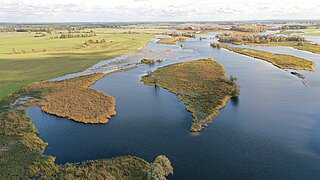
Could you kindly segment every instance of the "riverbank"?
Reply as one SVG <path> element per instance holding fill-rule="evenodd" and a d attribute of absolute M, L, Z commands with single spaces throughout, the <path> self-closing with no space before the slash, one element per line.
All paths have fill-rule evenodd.
<path fill-rule="evenodd" d="M 320 54 L 320 45 L 314 44 L 313 44 L 306 42 L 302 45 L 298 45 L 297 43 L 291 42 L 278 42 L 262 43 L 263 44 L 258 43 L 240 42 L 235 42 L 232 44 L 241 45 L 258 46 L 287 46 L 300 50 L 306 51 L 317 54 Z"/>
<path fill-rule="evenodd" d="M 314 68 L 316 64 L 312 61 L 311 61 L 301 58 L 289 55 L 279 54 L 274 54 L 269 52 L 251 49 L 247 48 L 243 48 L 233 47 L 223 44 L 215 45 L 218 43 L 212 43 L 211 46 L 215 48 L 224 48 L 231 51 L 248 56 L 266 61 L 273 64 L 273 65 L 282 69 L 304 70 L 308 71 L 312 71 L 316 70 Z"/>
<path fill-rule="evenodd" d="M 141 78 L 143 82 L 148 85 L 160 86 L 178 95 L 179 100 L 183 101 L 187 106 L 187 110 L 191 112 L 194 118 L 190 131 L 195 132 L 202 131 L 206 125 L 207 127 L 207 122 L 211 120 L 219 113 L 219 109 L 221 109 L 232 96 L 236 97 L 239 93 L 239 88 L 237 84 L 236 79 L 228 80 L 223 66 L 213 59 L 209 58 L 209 59 L 196 60 L 196 61 L 180 63 L 167 66 L 160 68 L 153 72 Z"/>

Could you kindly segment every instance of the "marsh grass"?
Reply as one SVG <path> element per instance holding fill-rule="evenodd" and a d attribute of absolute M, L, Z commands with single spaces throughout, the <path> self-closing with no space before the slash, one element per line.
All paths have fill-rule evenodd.
<path fill-rule="evenodd" d="M 177 36 L 179 37 L 166 38 L 162 38 L 156 43 L 165 44 L 176 44 L 177 42 L 184 41 L 185 41 L 190 38 L 183 36 Z"/>
<path fill-rule="evenodd" d="M 116 114 L 115 109 L 115 99 L 108 95 L 97 90 L 88 87 L 99 79 L 105 76 L 105 74 L 94 74 L 90 75 L 61 81 L 45 81 L 33 83 L 23 88 L 27 91 L 40 90 L 42 94 L 40 104 L 42 110 L 48 113 L 61 117 L 66 117 L 77 122 L 86 123 L 107 123 L 110 117 Z"/>
<path fill-rule="evenodd" d="M 289 55 L 279 54 L 274 54 L 269 52 L 257 50 L 246 48 L 231 47 L 227 45 L 223 44 L 219 46 L 221 47 L 237 53 L 256 58 L 272 63 L 273 65 L 278 67 L 282 69 L 304 70 L 309 71 L 314 71 L 314 66 L 316 65 L 314 62 L 301 58 Z"/>
<path fill-rule="evenodd" d="M 196 61 L 180 63 L 163 67 L 143 77 L 142 80 L 145 84 L 160 86 L 178 95 L 179 100 L 183 101 L 187 106 L 187 110 L 191 112 L 194 118 L 190 131 L 201 131 L 207 124 L 207 122 L 214 118 L 222 107 L 224 107 L 229 98 L 233 95 L 239 95 L 234 91 L 239 91 L 236 81 L 228 80 L 223 66 L 213 59 L 209 58 L 209 59 L 196 60 Z"/>

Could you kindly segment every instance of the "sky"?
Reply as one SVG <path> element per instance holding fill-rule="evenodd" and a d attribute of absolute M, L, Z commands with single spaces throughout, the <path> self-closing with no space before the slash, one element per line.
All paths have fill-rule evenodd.
<path fill-rule="evenodd" d="M 254 20 L 269 20 L 274 19 L 297 20 L 320 19 L 320 0 L 0 0 L 0 22 L 120 22 L 155 21 L 221 21 Z"/>

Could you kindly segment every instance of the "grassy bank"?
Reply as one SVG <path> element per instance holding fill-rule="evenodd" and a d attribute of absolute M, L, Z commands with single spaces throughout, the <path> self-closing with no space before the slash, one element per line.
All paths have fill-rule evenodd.
<path fill-rule="evenodd" d="M 182 36 L 177 36 L 179 37 L 166 38 L 162 38 L 156 43 L 167 44 L 175 44 L 180 41 L 185 41 L 189 38 Z"/>
<path fill-rule="evenodd" d="M 194 119 L 190 131 L 201 131 L 208 122 L 218 114 L 219 109 L 223 107 L 231 96 L 238 96 L 239 90 L 235 79 L 229 80 L 226 78 L 226 74 L 223 66 L 216 61 L 209 58 L 210 59 L 205 59 L 171 65 L 161 68 L 143 77 L 142 80 L 145 84 L 151 85 L 155 85 L 163 87 L 174 93 L 179 95 L 179 100 L 181 100 L 187 105 L 187 109 L 192 112 Z"/>
<path fill-rule="evenodd" d="M 288 69 L 301 70 L 314 71 L 314 69 L 315 63 L 311 61 L 301 58 L 289 55 L 278 54 L 274 54 L 269 52 L 244 48 L 231 47 L 223 44 L 224 45 L 220 45 L 221 47 L 237 53 L 256 58 L 272 63 L 273 65 L 278 67 L 282 69 Z"/>
<path fill-rule="evenodd" d="M 138 48 L 144 46 L 146 42 L 155 36 L 151 34 L 126 34 L 120 33 L 116 30 L 111 31 L 110 29 L 99 29 L 95 31 L 96 36 L 90 37 L 71 38 L 59 39 L 51 39 L 49 35 L 44 37 L 34 37 L 36 33 L 0 33 L 1 40 L 0 47 L 0 99 L 7 95 L 16 91 L 29 83 L 61 76 L 72 73 L 81 71 L 102 60 L 110 59 L 137 49 Z M 89 43 L 87 47 L 83 44 L 91 39 L 99 41 L 105 40 L 105 43 Z"/>
<path fill-rule="evenodd" d="M 301 45 L 298 44 L 294 42 L 275 42 L 260 44 L 261 43 L 257 43 L 239 42 L 235 42 L 232 44 L 242 45 L 259 46 L 287 46 L 300 50 L 311 52 L 316 54 L 320 54 L 320 45 L 314 44 L 313 44 L 306 42 Z"/>
<path fill-rule="evenodd" d="M 43 153 L 48 144 L 42 141 L 38 136 L 38 131 L 26 113 L 25 108 L 31 105 L 37 105 L 48 93 L 55 92 L 57 87 L 64 90 L 73 88 L 75 84 L 82 84 L 78 86 L 86 87 L 94 82 L 96 75 L 91 75 L 72 79 L 67 81 L 75 81 L 72 83 L 63 82 L 63 84 L 55 85 L 43 83 L 36 83 L 21 89 L 15 93 L 5 97 L 0 103 L 0 177 L 4 179 L 80 179 L 84 178 L 91 179 L 153 179 L 149 177 L 159 177 L 164 178 L 173 171 L 170 161 L 164 156 L 158 156 L 153 163 L 149 163 L 140 158 L 129 156 L 118 157 L 110 159 L 92 160 L 79 163 L 69 163 L 62 165 L 55 164 L 55 158 L 51 156 L 45 156 Z M 17 99 L 31 95 L 32 98 L 14 105 L 14 103 Z"/>

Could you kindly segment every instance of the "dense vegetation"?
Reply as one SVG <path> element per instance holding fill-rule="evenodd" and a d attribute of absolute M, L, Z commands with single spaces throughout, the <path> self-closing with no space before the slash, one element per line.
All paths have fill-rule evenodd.
<path fill-rule="evenodd" d="M 238 42 L 243 43 L 241 42 L 254 43 L 261 43 L 261 44 L 273 42 L 286 42 L 290 41 L 297 42 L 303 42 L 306 40 L 302 37 L 296 36 L 279 36 L 269 35 L 265 35 L 251 34 L 253 35 L 247 34 L 234 34 L 227 33 L 223 34 L 217 35 L 217 38 L 219 38 L 219 42 L 230 43 L 234 43 Z"/>
<path fill-rule="evenodd" d="M 147 41 L 155 37 L 153 34 L 124 34 L 119 29 L 94 29 L 96 34 L 95 39 L 88 37 L 57 39 L 51 39 L 50 33 L 45 33 L 48 35 L 44 37 L 33 37 L 37 34 L 34 32 L 26 32 L 0 33 L 1 40 L 0 47 L 0 99 L 7 95 L 16 91 L 29 83 L 52 78 L 84 70 L 96 63 L 102 60 L 110 59 L 137 49 L 138 48 L 144 46 Z M 69 33 L 65 30 L 58 30 L 62 32 Z M 86 32 L 91 30 L 80 30 Z"/>
<path fill-rule="evenodd" d="M 0 175 L 1 179 L 84 179 L 150 179 L 166 179 L 166 176 L 174 172 L 169 159 L 162 155 L 157 157 L 153 163 L 149 163 L 142 159 L 131 156 L 123 156 L 110 159 L 92 160 L 79 163 L 68 163 L 64 165 L 59 165 L 55 164 L 55 158 L 50 156 L 46 156 L 42 154 L 48 144 L 42 141 L 38 136 L 38 131 L 26 113 L 25 108 L 33 104 L 37 104 L 50 88 L 46 87 L 35 88 L 35 86 L 31 86 L 22 89 L 17 92 L 5 97 L 0 103 Z M 27 96 L 32 98 L 26 101 L 15 103 L 17 99 Z M 86 81 L 84 77 L 79 77 L 78 81 L 92 82 L 90 79 Z M 56 89 L 50 89 L 54 91 Z"/>
<path fill-rule="evenodd" d="M 142 64 L 146 64 L 153 65 L 156 63 L 160 63 L 164 61 L 160 59 L 156 60 L 150 59 L 142 59 L 141 62 Z"/>
<path fill-rule="evenodd" d="M 212 43 L 211 46 L 217 48 L 224 48 L 237 53 L 256 58 L 264 60 L 271 63 L 276 66 L 283 69 L 305 70 L 309 71 L 313 71 L 314 69 L 315 63 L 311 61 L 301 58 L 289 55 L 279 54 L 274 54 L 269 52 L 251 49 L 245 48 L 231 47 L 227 45 L 223 44 L 217 45 L 217 43 Z"/>
<path fill-rule="evenodd" d="M 194 119 L 190 130 L 194 132 L 196 131 L 200 131 L 206 126 L 208 121 L 212 120 L 218 113 L 220 108 L 224 107 L 230 97 L 237 97 L 239 94 L 239 87 L 237 84 L 237 80 L 233 76 L 228 80 L 223 66 L 213 59 L 209 58 L 190 62 L 186 62 L 167 66 L 159 69 L 142 77 L 142 81 L 146 84 L 150 85 L 161 86 L 178 95 L 180 100 L 187 104 L 187 109 L 192 112 Z"/>

